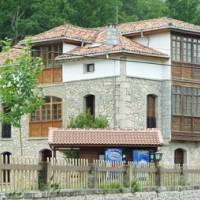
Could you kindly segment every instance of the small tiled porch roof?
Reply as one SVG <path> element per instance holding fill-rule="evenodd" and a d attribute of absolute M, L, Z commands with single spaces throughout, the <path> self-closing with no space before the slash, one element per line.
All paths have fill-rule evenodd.
<path fill-rule="evenodd" d="M 68 147 L 77 146 L 118 146 L 141 147 L 155 147 L 160 146 L 163 144 L 163 140 L 160 131 L 157 129 L 150 129 L 135 131 L 137 130 L 123 129 L 67 129 L 49 128 L 48 142 L 50 146 L 64 146 Z"/>

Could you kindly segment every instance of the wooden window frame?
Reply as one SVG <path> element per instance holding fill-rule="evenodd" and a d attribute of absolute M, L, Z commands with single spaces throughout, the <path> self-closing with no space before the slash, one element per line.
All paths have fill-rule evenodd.
<path fill-rule="evenodd" d="M 147 94 L 147 117 L 146 121 L 147 125 L 147 128 L 155 128 L 157 127 L 157 123 L 156 108 L 157 100 L 157 96 L 153 94 L 149 94 L 148 96 Z M 153 103 L 153 108 L 151 107 L 152 105 L 150 107 L 150 101 L 154 102 Z M 149 99 L 153 98 L 152 99 L 152 100 Z M 152 114 L 149 114 L 150 113 Z"/>
<path fill-rule="evenodd" d="M 48 68 L 53 68 L 57 66 L 57 62 L 55 61 L 55 57 L 57 57 L 57 56 L 62 54 L 63 52 L 63 48 L 62 43 L 58 43 L 56 44 L 52 44 L 40 46 L 33 47 L 32 50 L 32 56 L 34 56 L 34 50 L 36 51 L 40 51 L 38 55 L 36 53 L 36 56 L 41 57 L 42 60 L 44 64 L 45 69 Z"/>
<path fill-rule="evenodd" d="M 40 115 L 39 113 L 39 120 L 33 120 L 32 117 L 32 113 L 30 117 L 30 122 L 41 122 L 56 121 L 61 121 L 62 119 L 63 110 L 62 108 L 62 100 L 61 98 L 57 98 L 61 100 L 61 101 L 53 101 L 53 98 L 56 98 L 53 96 L 48 96 L 49 99 L 50 97 L 50 102 L 48 103 L 44 103 L 43 107 L 42 105 L 41 107 L 38 111 L 32 112 L 35 113 L 39 111 Z M 53 114 L 53 105 L 60 105 L 61 109 L 60 114 L 60 118 L 56 119 L 54 119 Z M 50 108 L 50 116 L 49 120 L 48 117 L 45 117 L 45 119 L 43 119 L 43 111 L 42 113 L 44 106 L 49 106 Z"/>
<path fill-rule="evenodd" d="M 178 34 L 172 33 L 171 39 L 171 43 L 172 61 L 175 62 L 194 65 L 200 65 L 200 38 L 192 37 L 185 35 Z M 184 55 L 185 55 L 184 50 L 184 44 L 186 44 L 186 60 L 183 59 L 185 58 Z M 188 50 L 188 48 L 190 44 L 190 48 Z M 178 58 L 177 54 L 178 56 L 179 54 L 179 60 Z M 196 50 L 195 48 L 196 45 Z M 189 57 L 189 61 L 188 59 Z"/>
<path fill-rule="evenodd" d="M 179 108 L 180 106 L 180 113 L 175 113 L 173 107 L 175 105 L 172 105 L 172 115 L 177 116 L 195 117 L 200 117 L 200 111 L 199 114 L 196 114 L 194 113 L 195 107 L 194 101 L 196 97 L 199 97 L 200 99 L 200 92 L 197 88 L 188 87 L 176 86 L 174 85 L 172 89 L 172 100 L 174 96 L 179 96 L 180 101 L 179 104 L 180 102 Z M 191 109 L 190 114 L 188 114 L 184 112 L 185 108 L 184 107 L 185 103 L 184 101 L 185 97 L 191 97 L 191 103 L 190 101 L 191 106 L 190 104 Z M 176 92 L 176 89 L 173 88 L 177 88 L 175 87 L 179 87 L 180 91 L 181 92 Z M 184 92 L 184 90 L 191 90 L 191 91 L 190 95 L 189 92 Z M 196 92 L 193 92 L 197 89 L 197 94 L 194 93 Z M 172 103 L 174 103 L 173 100 Z M 176 102 L 175 103 L 176 105 Z"/>

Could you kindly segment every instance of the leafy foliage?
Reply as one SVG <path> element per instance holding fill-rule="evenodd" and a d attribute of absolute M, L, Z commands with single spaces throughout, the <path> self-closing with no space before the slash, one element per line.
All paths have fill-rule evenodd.
<path fill-rule="evenodd" d="M 43 102 L 42 98 L 42 94 L 40 90 L 36 89 L 37 83 L 37 78 L 41 72 L 43 66 L 40 58 L 32 58 L 30 54 L 30 39 L 26 38 L 25 41 L 25 45 L 20 56 L 18 56 L 15 61 L 11 58 L 7 58 L 3 65 L 1 66 L 0 71 L 0 101 L 4 108 L 6 108 L 7 112 L 0 112 L 0 120 L 20 129 L 20 137 L 21 135 L 21 119 L 23 115 L 28 114 L 36 110 L 41 106 Z M 4 42 L 4 44 L 8 44 L 10 42 Z M 4 49 L 8 50 L 8 47 L 4 48 Z"/>
<path fill-rule="evenodd" d="M 38 90 L 34 90 L 37 84 L 37 78 L 41 72 L 42 68 L 42 64 L 40 58 L 31 58 L 30 53 L 30 40 L 26 40 L 26 44 L 21 55 L 15 60 L 9 58 L 5 62 L 1 67 L 0 74 L 0 101 L 4 107 L 9 108 L 10 112 L 5 114 L 3 113 L 0 114 L 0 120 L 11 124 L 16 127 L 20 127 L 20 120 L 23 115 L 30 113 L 36 110 L 41 105 L 42 101 L 42 95 Z"/>
<path fill-rule="evenodd" d="M 84 113 L 81 113 L 76 117 L 72 119 L 71 120 L 69 126 L 68 124 L 68 128 L 104 128 L 108 127 L 108 123 L 107 119 L 104 119 L 106 118 L 100 116 L 95 118 L 95 120 L 91 115 L 91 114 L 87 112 L 82 112 Z"/>
<path fill-rule="evenodd" d="M 101 187 L 98 187 L 104 190 L 111 190 L 116 189 L 120 191 L 124 190 L 123 189 L 123 184 L 122 184 L 119 182 L 113 182 L 109 183 L 105 183 L 99 186 Z"/>
<path fill-rule="evenodd" d="M 80 152 L 74 149 L 70 149 L 68 150 L 63 151 L 64 157 L 66 159 L 71 158 L 75 158 L 76 159 L 80 158 L 79 153 Z"/>
<path fill-rule="evenodd" d="M 0 39 L 4 39 L 6 37 L 12 38 L 15 42 L 27 35 L 33 35 L 47 30 L 51 28 L 68 22 L 77 25 L 88 27 L 93 27 L 107 25 L 111 23 L 134 21 L 144 19 L 167 16 L 193 23 L 200 24 L 200 0 L 29 0 L 27 4 L 27 0 L 0 0 Z"/>
<path fill-rule="evenodd" d="M 134 194 L 136 192 L 140 192 L 141 191 L 141 187 L 138 181 L 137 180 L 133 180 L 131 183 L 131 190 Z"/>

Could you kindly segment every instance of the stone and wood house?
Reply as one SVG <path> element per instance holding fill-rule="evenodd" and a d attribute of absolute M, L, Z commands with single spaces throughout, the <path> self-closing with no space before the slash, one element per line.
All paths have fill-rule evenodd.
<path fill-rule="evenodd" d="M 66 149 L 73 148 L 80 152 L 80 156 L 84 158 L 96 159 L 101 158 L 107 148 L 121 147 L 126 154 L 128 160 L 132 160 L 132 150 L 142 150 L 155 151 L 159 149 L 163 154 L 163 162 L 170 163 L 181 163 L 200 164 L 200 107 L 200 26 L 169 18 L 160 18 L 141 21 L 131 22 L 108 27 L 84 28 L 67 24 L 56 27 L 32 37 L 32 56 L 40 56 L 44 63 L 45 67 L 39 78 L 39 83 L 38 87 L 42 87 L 45 98 L 45 103 L 40 109 L 28 116 L 24 116 L 22 121 L 23 129 L 23 144 L 25 154 L 34 156 L 50 154 L 50 147 L 59 154 Z M 71 118 L 88 109 L 94 117 L 102 115 L 109 120 L 109 130 L 73 130 L 65 129 Z M 2 122 L 0 132 L 1 136 L 0 143 L 0 153 L 7 155 L 20 154 L 17 130 Z M 0 65 L 6 56 L 15 57 L 20 53 L 20 49 L 15 47 L 8 53 L 0 53 Z M 2 113 L 7 111 L 1 107 Z M 17 45 L 23 45 L 22 41 Z"/>

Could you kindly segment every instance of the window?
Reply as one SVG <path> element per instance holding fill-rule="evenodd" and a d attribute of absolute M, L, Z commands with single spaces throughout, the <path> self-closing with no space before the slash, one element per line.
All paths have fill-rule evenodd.
<path fill-rule="evenodd" d="M 62 99 L 55 97 L 50 97 L 48 96 L 44 98 L 45 103 L 40 109 L 36 111 L 31 114 L 31 121 L 43 121 L 58 120 L 62 120 Z"/>
<path fill-rule="evenodd" d="M 200 116 L 200 89 L 185 87 L 173 86 L 172 91 L 172 114 L 175 115 L 196 116 Z"/>
<path fill-rule="evenodd" d="M 147 128 L 156 128 L 156 96 L 154 95 L 148 95 L 147 98 Z"/>
<path fill-rule="evenodd" d="M 193 89 L 194 93 L 193 94 L 193 115 L 196 116 L 200 116 L 200 89 Z"/>
<path fill-rule="evenodd" d="M 86 112 L 89 112 L 94 118 L 95 116 L 95 96 L 93 95 L 88 95 L 84 97 L 85 101 L 85 106 Z"/>
<path fill-rule="evenodd" d="M 34 47 L 32 50 L 32 56 L 37 57 L 41 57 L 46 68 L 50 67 L 54 67 L 56 65 L 55 58 L 59 55 L 61 55 L 63 51 L 62 46 L 62 44 L 53 44 L 51 45 L 39 47 Z"/>
<path fill-rule="evenodd" d="M 34 47 L 33 49 L 32 47 L 32 51 L 31 54 L 32 52 L 32 57 L 40 57 L 41 56 L 41 52 L 40 47 Z"/>
<path fill-rule="evenodd" d="M 3 177 L 3 183 L 10 183 L 10 170 L 3 170 L 3 174 L 2 179 Z M 3 158 L 3 164 L 10 164 L 10 160 L 11 154 L 10 152 L 5 152 L 1 154 Z"/>
<path fill-rule="evenodd" d="M 178 36 L 172 36 L 172 60 L 179 62 L 180 62 L 181 58 L 180 57 L 181 53 L 180 55 L 181 49 L 181 38 Z"/>
<path fill-rule="evenodd" d="M 172 60 L 178 62 L 189 63 L 196 64 L 200 64 L 200 39 L 193 38 L 189 37 L 185 37 L 176 35 L 172 35 Z"/>
<path fill-rule="evenodd" d="M 47 137 L 48 135 L 49 127 L 54 127 L 61 128 L 62 126 L 62 99 L 55 97 L 50 96 L 46 96 L 44 100 L 45 102 L 43 106 L 38 110 L 32 113 L 31 114 L 29 124 L 29 136 L 32 137 Z"/>
<path fill-rule="evenodd" d="M 95 65 L 93 64 L 85 64 L 84 67 L 84 71 L 85 73 L 94 72 L 95 70 Z"/>
<path fill-rule="evenodd" d="M 10 124 L 3 122 L 2 125 L 2 136 L 1 134 L 2 138 L 11 138 L 11 124 Z M 10 110 L 9 108 L 3 107 L 3 110 L 4 114 L 9 114 Z"/>
<path fill-rule="evenodd" d="M 172 101 L 172 112 L 175 114 L 180 114 L 181 112 L 181 108 L 180 106 L 181 102 L 180 104 L 181 98 L 181 94 L 180 90 L 181 91 L 180 87 L 176 86 L 174 86 L 172 90 L 173 90 Z"/>
<path fill-rule="evenodd" d="M 182 167 L 185 162 L 185 156 L 186 152 L 182 149 L 176 149 L 174 153 L 174 163 L 177 164 L 178 164 Z"/>

